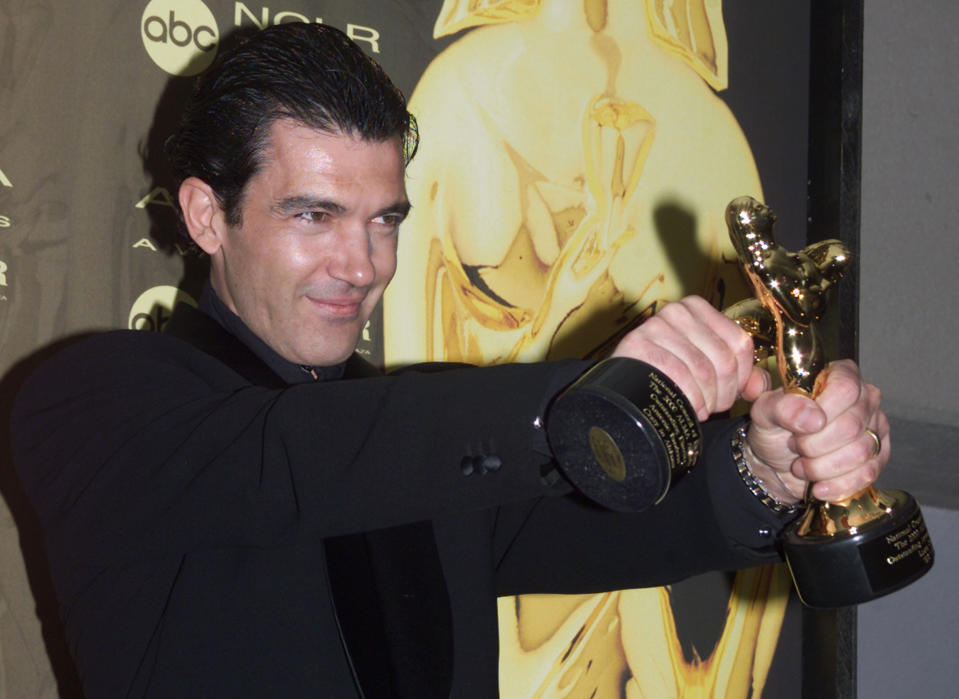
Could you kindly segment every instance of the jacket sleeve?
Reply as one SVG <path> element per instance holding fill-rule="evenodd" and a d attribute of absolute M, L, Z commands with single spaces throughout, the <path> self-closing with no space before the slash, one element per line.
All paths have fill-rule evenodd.
<path fill-rule="evenodd" d="M 305 536 L 322 537 L 373 529 L 542 496 L 556 490 L 539 476 L 544 457 L 533 449 L 537 431 L 533 425 L 559 375 L 570 381 L 583 369 L 577 362 L 501 367 L 304 384 L 274 391 L 252 385 L 217 361 L 175 338 L 122 331 L 94 338 L 60 353 L 31 379 L 17 398 L 12 425 L 14 463 L 49 535 L 69 558 L 93 567 L 122 559 L 222 546 L 274 546 Z"/>
<path fill-rule="evenodd" d="M 782 560 L 776 546 L 776 535 L 793 517 L 772 512 L 748 491 L 737 471 L 731 455 L 731 442 L 741 420 L 715 420 L 703 425 L 705 442 L 702 460 L 674 484 L 661 502 L 636 514 L 616 513 L 599 508 L 574 493 L 562 498 L 539 498 L 528 503 L 510 504 L 499 508 L 495 530 L 497 594 L 504 595 L 528 593 L 579 593 L 663 585 L 707 570 L 734 570 Z"/>

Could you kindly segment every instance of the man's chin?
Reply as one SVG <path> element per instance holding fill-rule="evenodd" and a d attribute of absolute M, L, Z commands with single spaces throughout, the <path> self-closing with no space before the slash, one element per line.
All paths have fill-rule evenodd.
<path fill-rule="evenodd" d="M 334 366 L 345 362 L 353 353 L 355 349 L 355 342 L 349 344 L 345 344 L 339 347 L 325 347 L 319 350 L 308 351 L 299 355 L 309 361 L 295 362 L 303 365 L 315 367 Z"/>
<path fill-rule="evenodd" d="M 366 320 L 361 323 L 351 324 L 351 327 L 326 324 L 309 327 L 308 331 L 289 335 L 285 351 L 280 354 L 297 365 L 317 367 L 338 365 L 347 360 L 354 352 Z"/>

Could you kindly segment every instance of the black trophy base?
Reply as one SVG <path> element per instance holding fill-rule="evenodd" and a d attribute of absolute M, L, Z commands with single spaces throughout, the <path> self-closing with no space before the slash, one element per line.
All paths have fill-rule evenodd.
<path fill-rule="evenodd" d="M 782 540 L 783 550 L 799 597 L 806 606 L 817 608 L 834 608 L 860 604 L 880 597 L 902 588 L 918 579 L 933 566 L 934 551 L 918 504 L 914 497 L 902 491 L 881 490 L 881 497 L 891 503 L 886 513 L 857 530 L 826 537 L 799 533 L 800 525 L 806 518 L 802 517 L 787 528 Z"/>
<path fill-rule="evenodd" d="M 700 428 L 690 404 L 675 384 L 649 365 L 630 359 L 613 358 L 599 363 L 559 396 L 550 407 L 546 424 L 548 441 L 563 473 L 576 489 L 595 502 L 611 510 L 633 512 L 648 508 L 664 497 L 674 477 L 689 468 L 698 458 L 702 440 Z"/>

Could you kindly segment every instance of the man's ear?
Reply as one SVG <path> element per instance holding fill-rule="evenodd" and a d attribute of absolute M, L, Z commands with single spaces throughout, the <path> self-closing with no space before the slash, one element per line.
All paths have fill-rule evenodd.
<path fill-rule="evenodd" d="M 189 177 L 181 183 L 178 193 L 178 200 L 189 235 L 200 248 L 210 256 L 214 255 L 221 247 L 226 226 L 222 210 L 212 189 L 207 183 L 196 177 Z"/>

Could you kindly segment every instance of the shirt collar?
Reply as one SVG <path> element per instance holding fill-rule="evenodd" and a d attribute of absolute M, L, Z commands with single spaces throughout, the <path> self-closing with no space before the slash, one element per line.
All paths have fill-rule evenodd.
<path fill-rule="evenodd" d="M 199 299 L 198 308 L 216 321 L 225 329 L 236 337 L 272 370 L 285 381 L 290 384 L 341 379 L 344 373 L 345 362 L 331 366 L 303 366 L 286 360 L 249 329 L 243 321 L 225 305 L 208 283 L 204 288 Z"/>

